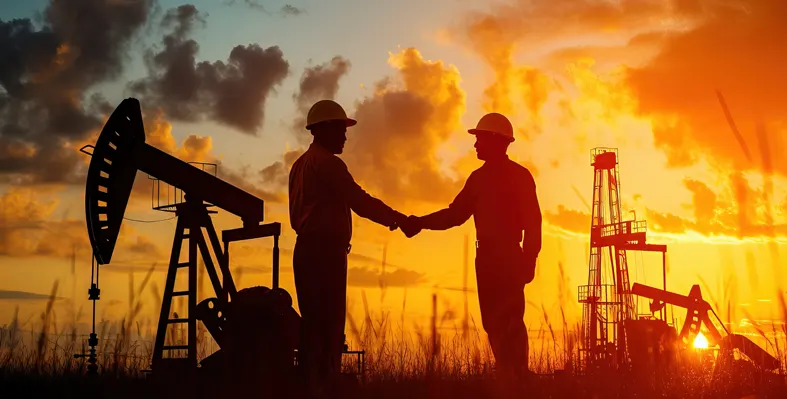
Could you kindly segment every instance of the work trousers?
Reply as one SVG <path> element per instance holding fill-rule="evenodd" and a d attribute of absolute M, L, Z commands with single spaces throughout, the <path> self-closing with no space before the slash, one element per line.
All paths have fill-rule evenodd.
<path fill-rule="evenodd" d="M 306 384 L 310 387 L 315 387 L 333 390 L 337 388 L 343 349 L 346 312 L 347 264 L 348 244 L 343 244 L 321 237 L 299 236 L 294 247 L 293 262 L 294 275 L 298 304 L 302 318 L 301 327 L 301 339 L 298 351 L 298 363 Z"/>
<path fill-rule="evenodd" d="M 525 308 L 524 288 L 526 284 L 528 271 L 525 265 L 523 252 L 518 243 L 479 242 L 476 257 L 476 271 L 478 295 L 483 329 L 487 333 L 495 360 L 497 372 L 505 379 L 523 377 L 528 369 L 528 334 L 523 320 Z"/>

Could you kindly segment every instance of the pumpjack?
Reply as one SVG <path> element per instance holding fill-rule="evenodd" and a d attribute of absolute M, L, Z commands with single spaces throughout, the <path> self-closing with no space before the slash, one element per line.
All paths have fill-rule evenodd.
<path fill-rule="evenodd" d="M 632 294 L 645 298 L 651 299 L 650 312 L 657 313 L 668 304 L 686 309 L 686 317 L 680 332 L 676 337 L 679 344 L 687 345 L 700 333 L 700 329 L 704 326 L 707 332 L 708 346 L 712 347 L 719 346 L 720 353 L 714 367 L 717 375 L 733 363 L 735 351 L 747 357 L 752 364 L 763 371 L 770 371 L 778 369 L 780 365 L 779 360 L 758 346 L 744 335 L 730 333 L 708 302 L 703 299 L 699 285 L 693 285 L 688 296 L 682 295 L 637 283 L 633 283 Z M 712 314 L 724 333 L 723 336 L 711 318 Z"/>
<path fill-rule="evenodd" d="M 96 373 L 95 301 L 101 296 L 98 281 L 100 266 L 110 264 L 137 171 L 143 172 L 181 190 L 183 201 L 170 205 L 177 220 L 152 357 L 151 372 L 155 374 L 190 373 L 198 370 L 230 370 L 269 367 L 278 370 L 287 370 L 293 367 L 299 332 L 300 317 L 293 307 L 291 295 L 279 286 L 279 239 L 282 227 L 278 222 L 264 223 L 264 201 L 251 194 L 146 143 L 140 103 L 135 98 L 126 98 L 114 111 L 103 128 L 95 144 L 82 147 L 81 151 L 92 157 L 86 178 L 85 207 L 87 229 L 93 253 L 90 298 L 93 302 L 93 331 L 89 338 L 90 352 L 89 357 L 89 372 Z M 272 287 L 255 287 L 237 290 L 229 266 L 230 243 L 263 237 L 273 237 L 272 264 Z M 220 349 L 198 362 L 197 343 L 197 321 L 201 321 Z M 212 207 L 218 207 L 240 218 L 243 227 L 217 232 L 210 215 L 217 212 Z M 197 303 L 197 277 L 199 256 L 203 262 L 215 296 Z M 173 298 L 186 297 L 188 310 L 185 315 L 171 317 Z M 186 325 L 186 343 L 166 339 L 173 325 Z M 186 288 L 176 290 L 176 278 L 186 274 Z"/>

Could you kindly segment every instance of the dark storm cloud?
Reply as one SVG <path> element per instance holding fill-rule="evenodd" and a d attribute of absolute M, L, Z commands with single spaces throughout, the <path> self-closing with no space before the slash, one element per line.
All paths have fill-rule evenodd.
<path fill-rule="evenodd" d="M 196 60 L 200 45 L 194 40 L 189 38 L 197 22 L 205 22 L 194 5 L 184 5 L 166 12 L 163 25 L 171 30 L 162 40 L 163 49 L 149 51 L 145 55 L 149 76 L 129 85 L 130 92 L 141 98 L 149 106 L 160 108 L 173 120 L 193 122 L 208 119 L 215 121 L 249 134 L 256 134 L 264 121 L 264 108 L 268 97 L 289 74 L 289 65 L 278 46 L 263 48 L 256 44 L 238 45 L 233 48 L 226 63 L 222 61 L 209 62 Z"/>
<path fill-rule="evenodd" d="M 79 154 L 66 145 L 83 139 L 102 125 L 103 114 L 112 108 L 104 98 L 88 92 L 97 85 L 118 78 L 128 57 L 128 44 L 146 22 L 151 9 L 152 1 L 112 2 L 101 0 L 73 0 L 69 1 L 50 1 L 42 14 L 42 25 L 37 27 L 30 19 L 0 20 L 0 132 L 0 182 L 31 183 L 71 182 L 78 180 L 75 170 L 80 165 Z"/>

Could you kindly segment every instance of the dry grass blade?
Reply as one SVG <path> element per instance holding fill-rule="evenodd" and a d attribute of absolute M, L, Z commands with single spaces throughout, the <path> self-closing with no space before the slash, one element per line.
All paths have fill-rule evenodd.
<path fill-rule="evenodd" d="M 730 128 L 741 148 L 748 161 L 752 163 L 752 158 L 749 150 L 743 137 L 737 127 L 724 98 L 721 92 L 717 89 L 716 94 L 719 102 L 723 110 L 725 117 Z"/>

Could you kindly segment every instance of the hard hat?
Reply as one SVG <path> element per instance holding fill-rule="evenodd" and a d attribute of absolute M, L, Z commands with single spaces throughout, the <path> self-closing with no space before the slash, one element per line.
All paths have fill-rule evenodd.
<path fill-rule="evenodd" d="M 480 132 L 491 133 L 502 137 L 512 142 L 514 141 L 513 127 L 509 120 L 504 115 L 497 113 L 488 113 L 481 118 L 478 123 L 476 128 L 468 130 L 469 133 L 474 135 Z"/>
<path fill-rule="evenodd" d="M 346 121 L 346 127 L 354 126 L 357 122 L 353 119 L 348 118 L 343 108 L 337 103 L 331 100 L 320 100 L 313 105 L 307 114 L 306 129 L 311 129 L 316 124 L 322 122 L 334 120 L 342 120 Z"/>

